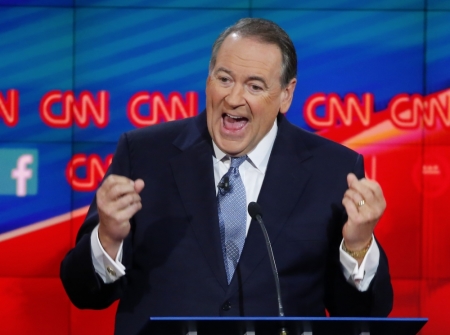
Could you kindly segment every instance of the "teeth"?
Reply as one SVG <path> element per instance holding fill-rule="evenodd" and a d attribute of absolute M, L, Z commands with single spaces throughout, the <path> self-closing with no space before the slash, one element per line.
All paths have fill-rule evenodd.
<path fill-rule="evenodd" d="M 228 114 L 226 115 L 229 117 L 235 119 L 241 119 L 241 117 L 235 116 Z"/>

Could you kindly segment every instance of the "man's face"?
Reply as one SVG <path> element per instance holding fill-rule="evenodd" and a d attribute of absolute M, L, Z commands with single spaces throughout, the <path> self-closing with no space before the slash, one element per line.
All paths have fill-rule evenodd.
<path fill-rule="evenodd" d="M 283 113 L 287 112 L 291 103 L 297 79 L 294 79 L 283 89 L 280 82 L 282 64 L 282 57 L 280 49 L 274 44 L 263 43 L 251 38 L 243 38 L 236 34 L 231 34 L 225 39 L 218 52 L 215 65 L 208 76 L 206 88 L 206 106 L 208 130 L 213 140 L 221 150 L 231 156 L 241 156 L 250 152 L 269 131 L 273 124 L 279 111 Z"/>

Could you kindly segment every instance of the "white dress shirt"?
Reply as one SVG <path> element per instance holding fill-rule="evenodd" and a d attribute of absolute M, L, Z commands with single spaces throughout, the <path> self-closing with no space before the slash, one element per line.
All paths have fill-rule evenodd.
<path fill-rule="evenodd" d="M 238 169 L 246 191 L 247 204 L 254 201 L 256 202 L 264 179 L 270 155 L 277 133 L 278 128 L 276 121 L 269 132 L 258 144 L 252 151 L 247 154 L 248 158 Z M 377 270 L 380 255 L 378 247 L 374 239 L 367 253 L 360 266 L 358 266 L 358 262 L 343 250 L 342 246 L 342 242 L 340 248 L 340 260 L 343 272 L 348 282 L 352 284 L 360 291 L 366 291 Z M 122 252 L 122 244 L 115 260 L 110 257 L 102 247 L 98 237 L 98 224 L 91 234 L 91 245 L 93 265 L 96 271 L 101 277 L 105 283 L 113 282 L 125 274 L 125 267 L 121 264 Z M 215 185 L 218 185 L 223 175 L 228 172 L 230 165 L 230 157 L 220 150 L 213 141 L 215 156 L 212 157 L 214 172 Z M 250 225 L 251 217 L 247 213 L 246 231 L 247 233 Z"/>

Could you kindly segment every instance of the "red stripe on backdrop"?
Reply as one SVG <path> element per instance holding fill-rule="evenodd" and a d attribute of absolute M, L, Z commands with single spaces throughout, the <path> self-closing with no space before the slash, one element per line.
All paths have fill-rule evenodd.
<path fill-rule="evenodd" d="M 114 317 L 117 306 L 117 302 L 106 310 L 98 311 L 77 309 L 70 302 L 65 293 L 59 278 L 59 270 L 60 262 L 74 243 L 76 233 L 83 222 L 87 207 L 76 211 L 31 225 L 27 230 L 19 230 L 11 232 L 6 240 L 6 234 L 2 234 L 3 240 L 0 244 L 1 265 L 0 271 L 0 313 L 2 321 L 0 323 L 0 334 L 17 335 L 42 334 L 69 335 L 93 335 L 114 334 Z"/>

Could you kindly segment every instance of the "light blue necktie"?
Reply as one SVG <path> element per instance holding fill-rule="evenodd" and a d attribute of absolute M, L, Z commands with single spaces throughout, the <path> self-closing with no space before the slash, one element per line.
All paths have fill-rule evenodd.
<path fill-rule="evenodd" d="M 230 168 L 226 174 L 222 177 L 221 182 L 223 186 L 227 176 L 229 179 L 229 187 L 220 187 L 217 196 L 220 231 L 224 260 L 228 283 L 230 283 L 237 265 L 244 245 L 246 232 L 247 206 L 245 189 L 239 173 L 239 166 L 247 159 L 247 155 L 240 157 L 232 157 Z"/>

